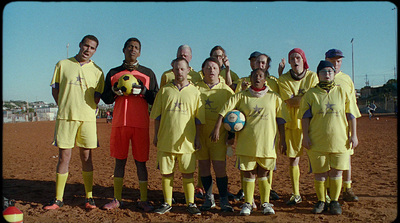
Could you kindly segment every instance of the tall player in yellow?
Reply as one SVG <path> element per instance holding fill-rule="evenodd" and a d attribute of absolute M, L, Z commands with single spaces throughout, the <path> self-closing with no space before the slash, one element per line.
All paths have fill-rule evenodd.
<path fill-rule="evenodd" d="M 284 117 L 282 114 L 282 101 L 278 94 L 269 90 L 269 87 L 265 85 L 265 73 L 260 69 L 254 69 L 251 74 L 251 87 L 236 94 L 231 97 L 220 111 L 218 119 L 210 136 L 213 141 L 218 141 L 220 137 L 219 134 L 223 118 L 228 112 L 234 109 L 240 110 L 246 117 L 246 122 L 245 126 L 241 131 L 237 133 L 237 139 L 236 154 L 238 158 L 238 165 L 244 176 L 243 183 L 243 188 L 245 196 L 245 200 L 240 215 L 250 215 L 253 209 L 252 204 L 254 195 L 256 175 L 258 178 L 258 183 L 260 194 L 261 206 L 263 214 L 274 214 L 273 205 L 269 202 L 269 198 L 272 180 L 269 173 L 274 169 L 276 162 L 276 152 L 275 147 L 276 133 L 279 129 L 281 139 L 284 139 Z M 282 146 L 285 147 L 284 140 Z"/>
<path fill-rule="evenodd" d="M 233 207 L 229 204 L 228 195 L 228 178 L 226 174 L 226 156 L 227 148 L 225 143 L 227 138 L 227 132 L 223 127 L 220 130 L 221 139 L 215 143 L 210 140 L 209 136 L 211 131 L 214 129 L 215 123 L 218 118 L 218 113 L 226 102 L 234 93 L 230 87 L 220 80 L 219 73 L 221 73 L 217 58 L 210 57 L 205 60 L 202 65 L 202 72 L 204 75 L 203 81 L 198 82 L 197 86 L 201 94 L 202 103 L 204 104 L 206 123 L 200 127 L 200 137 L 202 148 L 201 150 L 197 151 L 197 157 L 199 161 L 199 168 L 202 184 L 205 190 L 205 200 L 203 204 L 200 208 L 201 211 L 205 211 L 209 210 L 215 206 L 214 196 L 212 192 L 213 179 L 211 173 L 211 164 L 212 164 L 216 177 L 216 181 L 220 197 L 220 201 L 221 211 L 226 212 L 233 212 Z"/>
<path fill-rule="evenodd" d="M 335 49 L 329 49 L 325 54 L 325 59 L 333 64 L 335 68 L 335 84 L 340 87 L 344 89 L 349 95 L 352 101 L 353 99 L 356 104 L 356 96 L 355 91 L 354 84 L 350 77 L 346 74 L 341 71 L 342 59 L 344 57 L 342 51 Z M 343 171 L 343 191 L 342 195 L 343 199 L 348 202 L 354 201 L 358 201 L 358 198 L 353 191 L 351 185 L 352 181 L 351 180 L 351 157 L 354 153 L 353 149 L 349 150 L 350 156 L 349 165 L 349 169 Z M 358 112 L 355 116 L 356 118 L 361 117 L 361 114 Z"/>
<path fill-rule="evenodd" d="M 199 125 L 205 122 L 204 109 L 201 102 L 200 93 L 196 87 L 187 80 L 187 76 L 190 70 L 188 62 L 184 58 L 180 57 L 173 61 L 173 71 L 175 75 L 174 81 L 168 83 L 163 87 L 159 91 L 154 102 L 150 116 L 150 118 L 155 119 L 155 131 L 153 143 L 157 148 L 157 160 L 162 177 L 162 186 L 164 197 L 164 203 L 155 212 L 161 214 L 168 212 L 172 209 L 172 197 L 175 163 L 178 163 L 180 172 L 182 173 L 183 185 L 188 212 L 194 215 L 202 215 L 194 202 L 194 181 L 193 176 L 196 166 L 196 159 L 195 150 L 201 148 L 199 136 Z"/>
<path fill-rule="evenodd" d="M 328 208 L 325 198 L 326 189 L 325 182 L 329 175 L 329 179 L 330 196 L 331 200 L 329 206 L 330 214 L 341 214 L 342 212 L 338 199 L 340 194 L 342 182 L 342 171 L 349 169 L 349 160 L 350 156 L 348 151 L 355 148 L 358 144 L 356 129 L 356 119 L 355 115 L 359 113 L 358 108 L 355 102 L 344 89 L 335 85 L 335 69 L 333 64 L 324 60 L 319 63 L 317 70 L 319 81 L 316 87 L 309 90 L 303 97 L 300 104 L 300 110 L 298 116 L 301 120 L 303 133 L 303 137 L 302 144 L 307 150 L 312 170 L 315 177 L 314 184 L 318 200 L 312 212 L 315 213 L 321 213 Z M 351 134 L 348 134 L 348 126 L 349 126 Z"/>
<path fill-rule="evenodd" d="M 307 91 L 318 83 L 318 78 L 316 73 L 308 70 L 308 63 L 304 51 L 298 48 L 294 48 L 289 53 L 288 57 L 291 68 L 288 72 L 279 77 L 279 89 L 281 98 L 285 101 L 285 105 L 290 115 L 290 119 L 285 125 L 285 131 L 287 150 L 281 152 L 288 156 L 290 160 L 289 173 L 292 185 L 293 193 L 290 199 L 285 203 L 288 205 L 294 205 L 300 203 L 302 200 L 299 189 L 299 180 L 300 176 L 299 161 L 303 152 L 302 141 L 302 132 L 300 119 L 296 119 L 298 114 L 300 101 L 302 97 Z"/>

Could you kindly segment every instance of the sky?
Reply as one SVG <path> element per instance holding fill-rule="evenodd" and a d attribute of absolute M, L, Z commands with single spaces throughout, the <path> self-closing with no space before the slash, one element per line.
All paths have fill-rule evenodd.
<path fill-rule="evenodd" d="M 218 44 L 225 49 L 232 69 L 240 78 L 250 75 L 249 55 L 256 50 L 269 55 L 272 60 L 269 73 L 277 77 L 278 65 L 282 58 L 288 59 L 288 52 L 295 47 L 304 50 L 311 71 L 315 71 L 319 61 L 324 59 L 326 51 L 333 48 L 340 49 L 344 54 L 342 71 L 352 77 L 352 65 L 354 65 L 354 80 L 356 89 L 364 88 L 367 76 L 370 86 L 381 85 L 390 79 L 397 77 L 397 6 L 391 2 L 308 2 L 304 1 L 246 2 L 197 2 L 11 2 L 3 7 L 2 79 L 3 101 L 14 100 L 54 102 L 52 97 L 50 84 L 56 62 L 74 56 L 79 52 L 79 43 L 84 35 L 91 34 L 99 38 L 99 45 L 92 59 L 107 74 L 110 69 L 121 65 L 124 58 L 122 50 L 124 42 L 131 37 L 139 38 L 142 45 L 139 63 L 154 70 L 159 84 L 163 72 L 171 68 L 170 63 L 176 56 L 177 48 L 184 43 L 192 47 L 193 58 L 189 65 L 196 71 L 201 70 L 201 64 L 209 56 L 210 50 Z M 287 72 L 291 67 L 288 63 L 283 72 Z M 352 53 L 354 60 L 352 64 Z"/>

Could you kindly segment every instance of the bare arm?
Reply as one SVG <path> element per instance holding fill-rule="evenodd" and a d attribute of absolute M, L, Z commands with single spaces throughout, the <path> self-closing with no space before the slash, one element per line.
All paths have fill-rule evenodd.
<path fill-rule="evenodd" d="M 228 59 L 225 55 L 225 59 L 224 57 L 223 62 L 226 68 L 226 74 L 225 83 L 232 88 L 232 84 L 233 84 L 232 78 L 230 72 L 230 64 Z"/>
<path fill-rule="evenodd" d="M 350 118 L 350 114 L 347 114 L 347 118 L 349 123 L 350 133 L 351 134 L 349 140 L 352 150 L 353 149 L 358 146 L 359 142 L 358 143 L 357 131 L 356 133 L 357 123 L 356 118 Z"/>
<path fill-rule="evenodd" d="M 284 58 L 282 58 L 280 64 L 279 62 L 278 71 L 278 75 L 281 76 L 285 67 L 286 62 Z"/>
<path fill-rule="evenodd" d="M 309 132 L 310 118 L 303 118 L 302 120 L 301 118 L 302 129 L 303 135 L 302 146 L 306 148 L 307 149 L 311 149 L 311 141 L 309 137 Z"/>
<path fill-rule="evenodd" d="M 58 99 L 59 93 L 59 89 L 53 88 L 52 89 L 52 95 L 57 105 L 58 105 Z"/>
<path fill-rule="evenodd" d="M 158 133 L 160 124 L 160 120 L 155 119 L 154 122 L 154 134 L 153 145 L 157 147 L 158 139 Z"/>
<path fill-rule="evenodd" d="M 298 108 L 300 105 L 300 103 L 302 96 L 296 96 L 290 99 L 286 100 L 285 99 L 286 104 L 290 107 L 293 107 Z"/>
<path fill-rule="evenodd" d="M 223 116 L 219 115 L 214 128 L 209 137 L 210 137 L 212 142 L 217 142 L 219 139 L 219 131 L 222 124 L 223 118 Z"/>

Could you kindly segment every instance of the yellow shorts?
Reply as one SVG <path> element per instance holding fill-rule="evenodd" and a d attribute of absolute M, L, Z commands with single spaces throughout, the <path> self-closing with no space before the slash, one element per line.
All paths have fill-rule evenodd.
<path fill-rule="evenodd" d="M 98 146 L 96 123 L 96 121 L 85 121 L 65 120 L 61 120 L 57 119 L 55 129 L 53 145 L 63 149 L 71 149 L 75 146 L 75 142 L 78 147 L 90 149 L 97 148 Z"/>
<path fill-rule="evenodd" d="M 196 168 L 196 155 L 195 153 L 191 153 L 179 154 L 167 152 L 159 151 L 157 151 L 157 165 L 163 175 L 170 174 L 174 172 L 175 164 L 176 160 L 178 161 L 179 171 L 182 173 L 194 173 Z"/>
<path fill-rule="evenodd" d="M 267 158 L 253 157 L 247 156 L 237 155 L 236 166 L 242 171 L 250 171 L 254 170 L 257 166 L 257 164 L 263 168 L 267 170 L 274 170 L 276 163 L 276 159 L 274 158 Z"/>
<path fill-rule="evenodd" d="M 303 153 L 304 147 L 303 149 L 302 142 L 303 137 L 302 130 L 300 129 L 293 129 L 285 128 L 285 136 L 287 147 L 287 156 L 291 158 L 293 158 L 300 157 Z"/>
<path fill-rule="evenodd" d="M 227 147 L 225 143 L 227 134 L 226 130 L 221 130 L 224 128 L 221 128 L 219 141 L 215 143 L 210 140 L 209 136 L 212 131 L 214 127 L 215 126 L 208 125 L 208 127 L 206 123 L 206 125 L 201 125 L 200 139 L 201 143 L 201 149 L 196 151 L 196 155 L 198 160 L 209 160 L 222 161 L 226 161 L 226 155 Z"/>
<path fill-rule="evenodd" d="M 307 152 L 311 166 L 311 172 L 314 173 L 323 173 L 328 171 L 332 168 L 339 170 L 348 170 L 349 168 L 349 162 L 350 156 L 348 152 L 340 153 L 333 153 L 314 151 L 312 149 L 308 150 L 307 151 Z"/>

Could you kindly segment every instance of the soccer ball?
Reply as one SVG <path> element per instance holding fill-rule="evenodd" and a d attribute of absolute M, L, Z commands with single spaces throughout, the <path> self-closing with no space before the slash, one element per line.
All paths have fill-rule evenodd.
<path fill-rule="evenodd" d="M 133 84 L 139 85 L 139 83 L 137 79 L 131 74 L 126 74 L 124 75 L 123 75 L 119 78 L 117 86 L 123 93 L 126 96 L 133 94 L 138 94 L 137 90 L 138 91 L 140 92 L 141 89 L 132 87 Z"/>
<path fill-rule="evenodd" d="M 231 110 L 233 111 L 229 111 L 225 116 L 223 120 L 225 129 L 231 132 L 237 132 L 243 129 L 243 128 L 245 124 L 245 117 L 243 113 L 238 110 Z"/>

